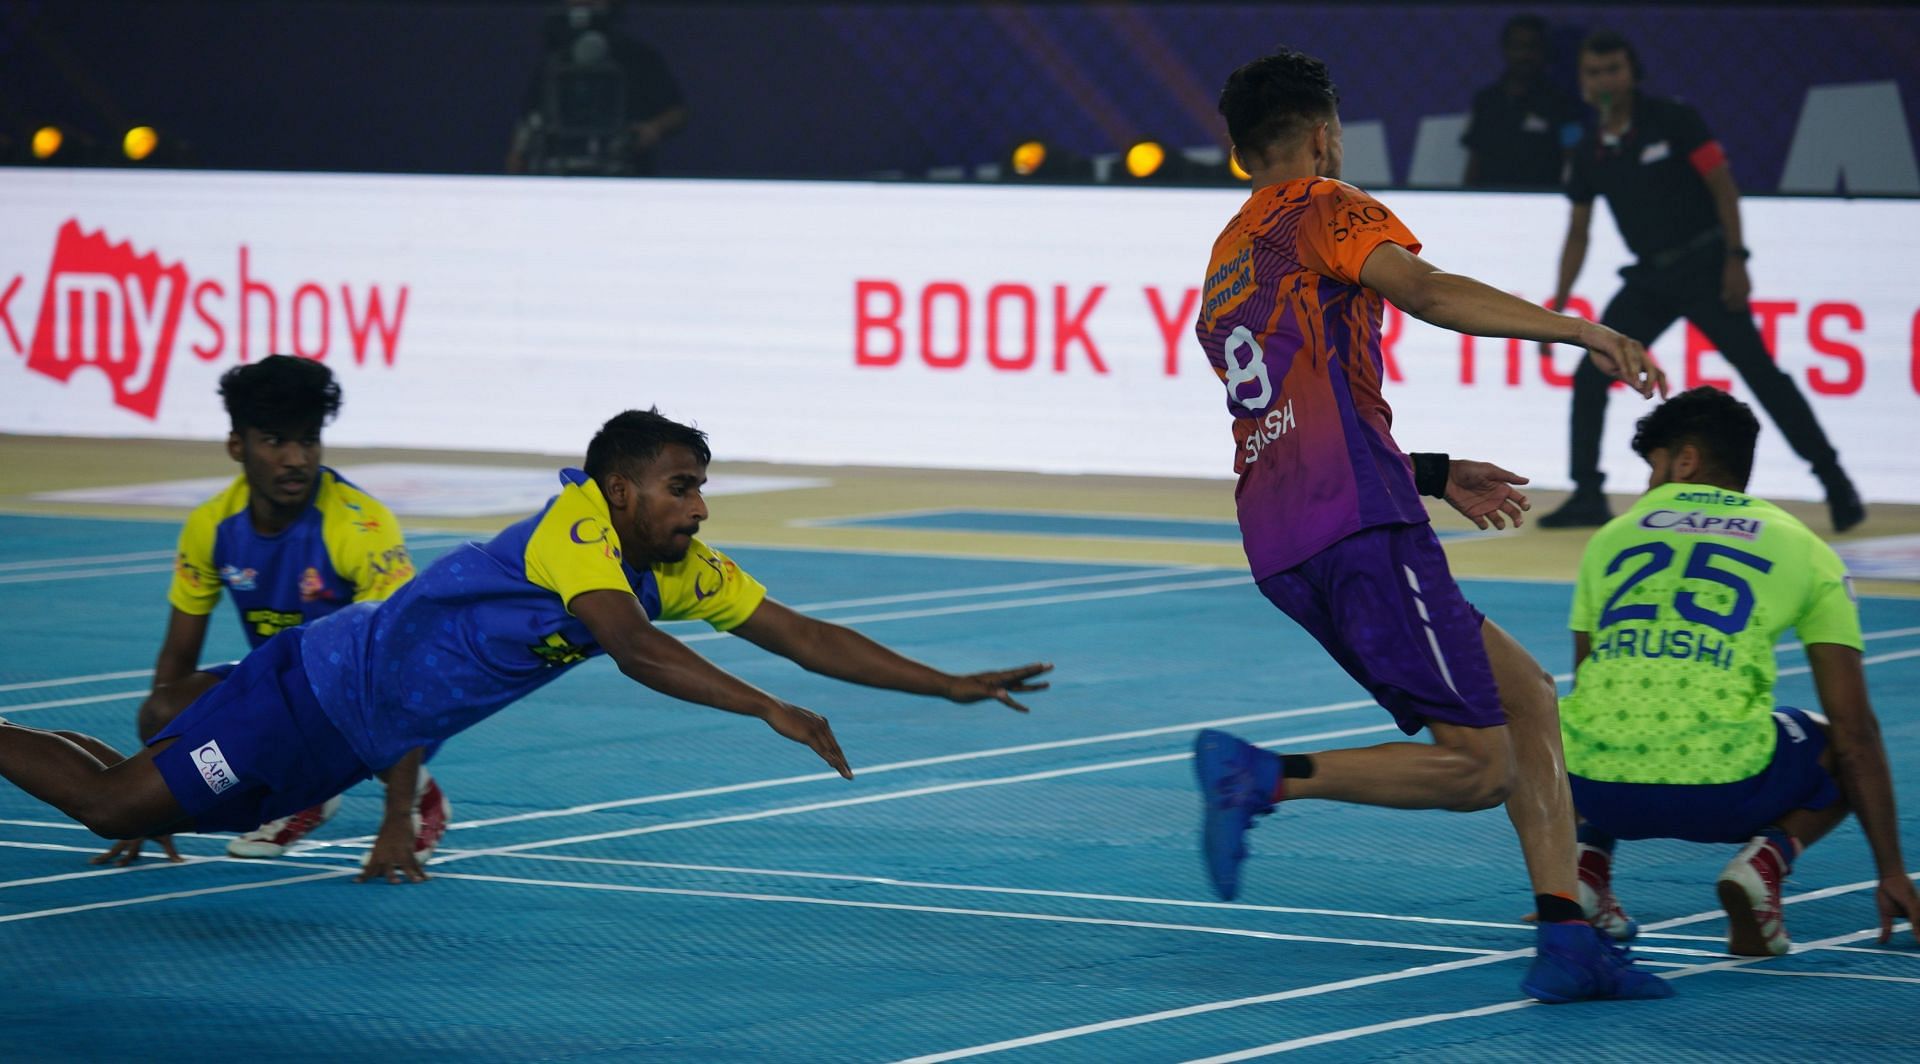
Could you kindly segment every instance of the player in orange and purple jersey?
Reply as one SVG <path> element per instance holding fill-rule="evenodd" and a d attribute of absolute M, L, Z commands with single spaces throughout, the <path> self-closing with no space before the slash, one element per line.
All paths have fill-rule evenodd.
<path fill-rule="evenodd" d="M 1252 175 L 1253 193 L 1216 241 L 1206 278 L 1197 336 L 1225 387 L 1234 440 L 1238 511 L 1248 558 L 1262 593 L 1301 625 L 1412 734 L 1426 727 L 1434 741 L 1282 756 L 1211 729 L 1197 737 L 1196 767 L 1205 799 L 1204 848 L 1214 889 L 1227 899 L 1237 894 L 1246 829 L 1283 799 L 1319 798 L 1401 808 L 1483 809 L 1505 802 L 1519 838 L 1541 914 L 1538 955 L 1521 986 L 1543 1002 L 1668 996 L 1668 984 L 1633 967 L 1625 952 L 1587 924 L 1576 900 L 1575 819 L 1563 763 L 1553 681 L 1516 641 L 1473 609 L 1454 582 L 1419 495 L 1442 497 L 1482 527 L 1523 521 L 1522 478 L 1490 464 L 1403 453 L 1390 434 L 1391 411 L 1381 392 L 1382 298 L 1425 321 L 1471 334 L 1579 342 L 1599 366 L 1649 397 L 1665 383 L 1640 344 L 1603 327 L 1556 314 L 1463 276 L 1446 274 L 1419 257 L 1420 242 L 1385 205 L 1340 180 L 1341 134 L 1336 95 L 1324 63 L 1285 49 L 1234 71 L 1219 100 L 1239 162 Z"/>

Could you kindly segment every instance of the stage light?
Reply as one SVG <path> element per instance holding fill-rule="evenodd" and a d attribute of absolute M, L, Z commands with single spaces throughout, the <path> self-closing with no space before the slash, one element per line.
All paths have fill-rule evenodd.
<path fill-rule="evenodd" d="M 1001 173 L 1006 180 L 1050 183 L 1071 182 L 1091 182 L 1093 175 L 1092 163 L 1084 157 L 1037 138 L 1030 138 L 1017 143 L 1003 158 Z"/>
<path fill-rule="evenodd" d="M 34 158 L 41 161 L 50 160 L 59 153 L 66 139 L 61 129 L 55 126 L 45 126 L 36 130 L 31 139 L 31 151 Z"/>
<path fill-rule="evenodd" d="M 1162 144 L 1151 140 L 1143 140 L 1133 144 L 1125 152 L 1124 163 L 1127 174 L 1137 180 L 1148 180 L 1161 171 L 1168 158 L 1168 153 Z"/>
<path fill-rule="evenodd" d="M 1010 154 L 1010 170 L 1014 175 L 1022 177 L 1031 177 L 1043 170 L 1046 164 L 1048 153 L 1046 145 L 1037 139 L 1019 143 Z"/>
<path fill-rule="evenodd" d="M 159 145 L 159 135 L 152 127 L 143 125 L 131 128 L 125 134 L 122 141 L 123 153 L 128 160 L 134 162 L 144 161 L 150 157 Z"/>

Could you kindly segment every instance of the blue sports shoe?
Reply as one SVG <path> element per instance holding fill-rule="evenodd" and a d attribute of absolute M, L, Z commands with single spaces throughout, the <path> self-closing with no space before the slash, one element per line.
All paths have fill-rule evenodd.
<path fill-rule="evenodd" d="M 1625 1000 L 1673 997 L 1673 987 L 1665 980 L 1634 967 L 1628 950 L 1614 942 L 1607 934 L 1586 923 L 1541 924 L 1537 929 L 1537 956 L 1520 985 L 1524 992 L 1543 1003 L 1557 1004 L 1588 1000 Z"/>
<path fill-rule="evenodd" d="M 1279 757 L 1226 733 L 1210 729 L 1201 731 L 1195 740 L 1194 759 L 1197 781 L 1203 797 L 1203 854 L 1213 889 L 1223 900 L 1231 900 L 1238 894 L 1240 866 L 1246 856 L 1244 837 L 1256 815 L 1271 813 L 1280 771 Z"/>

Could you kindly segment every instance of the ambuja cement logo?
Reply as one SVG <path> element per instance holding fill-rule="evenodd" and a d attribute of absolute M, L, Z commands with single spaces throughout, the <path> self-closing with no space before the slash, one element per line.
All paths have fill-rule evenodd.
<path fill-rule="evenodd" d="M 23 344 L 11 304 L 27 282 L 23 274 L 0 282 L 0 334 L 31 371 L 64 383 L 83 370 L 93 369 L 108 377 L 114 404 L 151 421 L 158 416 L 171 362 L 188 351 L 205 362 L 220 360 L 230 348 L 242 363 L 276 352 L 320 360 L 350 355 L 355 365 L 365 365 L 370 355 L 389 368 L 396 360 L 410 286 L 323 284 L 313 280 L 278 286 L 259 277 L 250 247 L 239 245 L 236 274 L 227 281 L 206 276 L 195 282 L 180 262 L 166 262 L 158 251 L 136 252 L 130 241 L 111 242 L 103 231 L 85 232 L 78 219 L 68 219 L 58 231 L 30 343 Z"/>

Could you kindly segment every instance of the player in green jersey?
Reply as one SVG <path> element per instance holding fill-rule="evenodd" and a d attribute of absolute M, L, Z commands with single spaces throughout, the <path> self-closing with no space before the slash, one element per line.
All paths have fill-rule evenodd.
<path fill-rule="evenodd" d="M 1844 565 L 1834 551 L 1786 511 L 1746 493 L 1759 425 L 1746 403 L 1704 386 L 1677 396 L 1640 420 L 1632 446 L 1651 466 L 1649 489 L 1631 510 L 1602 527 L 1585 549 L 1571 614 L 1577 672 L 1575 690 L 1560 703 L 1570 787 L 1580 816 L 1580 896 L 1593 923 L 1622 941 L 1638 931 L 1610 890 L 1611 857 L 1616 839 L 1668 838 L 1745 844 L 1719 877 L 1716 889 L 1729 917 L 1729 950 L 1744 955 L 1783 954 L 1790 944 L 1781 919 L 1780 887 L 1795 858 L 1852 812 L 1858 816 L 1877 866 L 1881 942 L 1888 941 L 1895 918 L 1920 918 L 1920 902 L 1901 856 L 1891 775 L 1864 679 L 1860 621 Z M 1824 716 L 1774 704 L 1774 644 L 1791 627 L 1805 647 Z"/>

